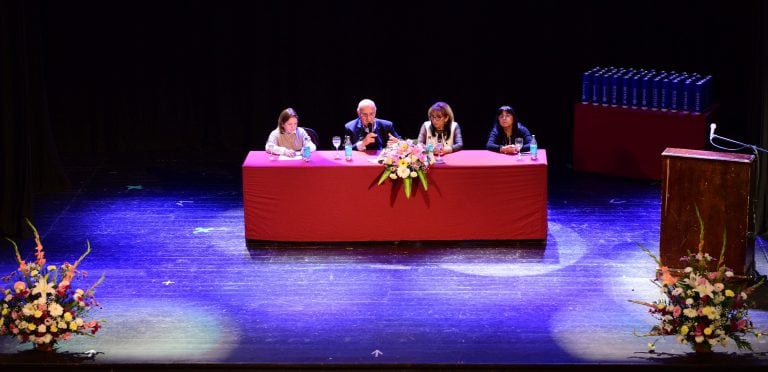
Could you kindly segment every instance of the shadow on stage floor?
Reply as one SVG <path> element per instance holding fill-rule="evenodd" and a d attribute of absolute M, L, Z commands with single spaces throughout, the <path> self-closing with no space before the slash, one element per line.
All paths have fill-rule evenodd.
<path fill-rule="evenodd" d="M 671 338 L 637 337 L 655 323 L 645 308 L 627 300 L 656 301 L 659 292 L 651 282 L 656 266 L 638 245 L 658 253 L 660 214 L 659 182 L 565 173 L 550 177 L 547 241 L 481 241 L 296 244 L 244 241 L 242 199 L 239 164 L 167 160 L 139 164 L 102 160 L 71 162 L 67 169 L 74 187 L 66 192 L 38 196 L 34 221 L 40 231 L 49 263 L 73 262 L 84 252 L 87 238 L 94 250 L 81 265 L 94 278 L 107 277 L 95 292 L 102 306 L 90 315 L 107 321 L 95 337 L 77 337 L 60 344 L 56 354 L 39 353 L 9 337 L 0 339 L 0 366 L 14 370 L 67 366 L 87 370 L 156 370 L 419 369 L 561 370 L 566 369 L 655 369 L 764 368 L 768 363 L 767 339 L 750 339 L 755 351 L 740 351 L 732 344 L 711 355 L 698 355 Z M 756 293 L 757 308 L 750 312 L 757 327 L 768 328 L 766 290 Z M 766 273 L 766 241 L 758 238 L 755 258 L 758 272 Z M 16 269 L 12 250 L 6 249 L 0 260 L 0 273 Z M 33 245 L 24 240 L 21 245 L 25 259 L 33 257 Z M 655 352 L 648 352 L 647 343 L 655 341 Z"/>

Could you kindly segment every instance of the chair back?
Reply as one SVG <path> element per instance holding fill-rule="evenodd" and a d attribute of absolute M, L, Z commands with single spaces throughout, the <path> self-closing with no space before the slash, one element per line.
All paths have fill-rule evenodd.
<path fill-rule="evenodd" d="M 317 132 L 313 129 L 306 127 L 302 127 L 304 130 L 309 136 L 312 141 L 315 145 L 317 147 L 319 147 L 319 138 Z"/>

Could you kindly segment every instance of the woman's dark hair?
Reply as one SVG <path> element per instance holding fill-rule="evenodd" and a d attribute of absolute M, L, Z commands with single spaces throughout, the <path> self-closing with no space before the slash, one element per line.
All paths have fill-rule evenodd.
<path fill-rule="evenodd" d="M 501 128 L 501 125 L 499 125 L 499 115 L 506 113 L 512 115 L 512 128 L 517 128 L 517 124 L 521 121 L 517 119 L 517 114 L 512 106 L 503 105 L 496 110 L 496 115 L 493 120 L 494 126 Z"/>
<path fill-rule="evenodd" d="M 498 118 L 501 114 L 506 113 L 507 113 L 513 116 L 513 124 L 518 124 L 519 120 L 518 121 L 518 116 L 515 111 L 513 107 L 506 105 L 500 106 L 497 110 L 495 118 L 496 125 L 498 125 Z"/>

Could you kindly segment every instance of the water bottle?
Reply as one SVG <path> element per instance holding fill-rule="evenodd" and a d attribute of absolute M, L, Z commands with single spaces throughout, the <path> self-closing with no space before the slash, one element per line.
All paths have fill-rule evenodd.
<path fill-rule="evenodd" d="M 352 144 L 350 140 L 350 139 L 349 135 L 345 136 L 344 148 L 345 152 L 345 160 L 347 161 L 351 161 L 352 159 Z"/>
<path fill-rule="evenodd" d="M 531 158 L 533 160 L 537 160 L 538 145 L 534 134 L 532 137 L 531 141 L 529 145 Z"/>
<path fill-rule="evenodd" d="M 308 144 L 306 144 L 303 146 L 302 153 L 302 157 L 303 161 L 308 162 L 310 161 L 311 156 L 311 152 L 310 148 Z"/>

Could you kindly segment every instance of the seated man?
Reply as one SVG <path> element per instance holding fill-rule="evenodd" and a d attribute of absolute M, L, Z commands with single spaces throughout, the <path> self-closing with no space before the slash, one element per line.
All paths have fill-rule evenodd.
<path fill-rule="evenodd" d="M 396 142 L 400 137 L 395 130 L 392 122 L 381 119 L 376 119 L 376 105 L 371 99 L 362 99 L 357 107 L 358 118 L 345 124 L 345 135 L 349 136 L 350 140 L 358 151 L 375 150 L 381 150 L 384 146 L 385 142 L 388 143 Z"/>

